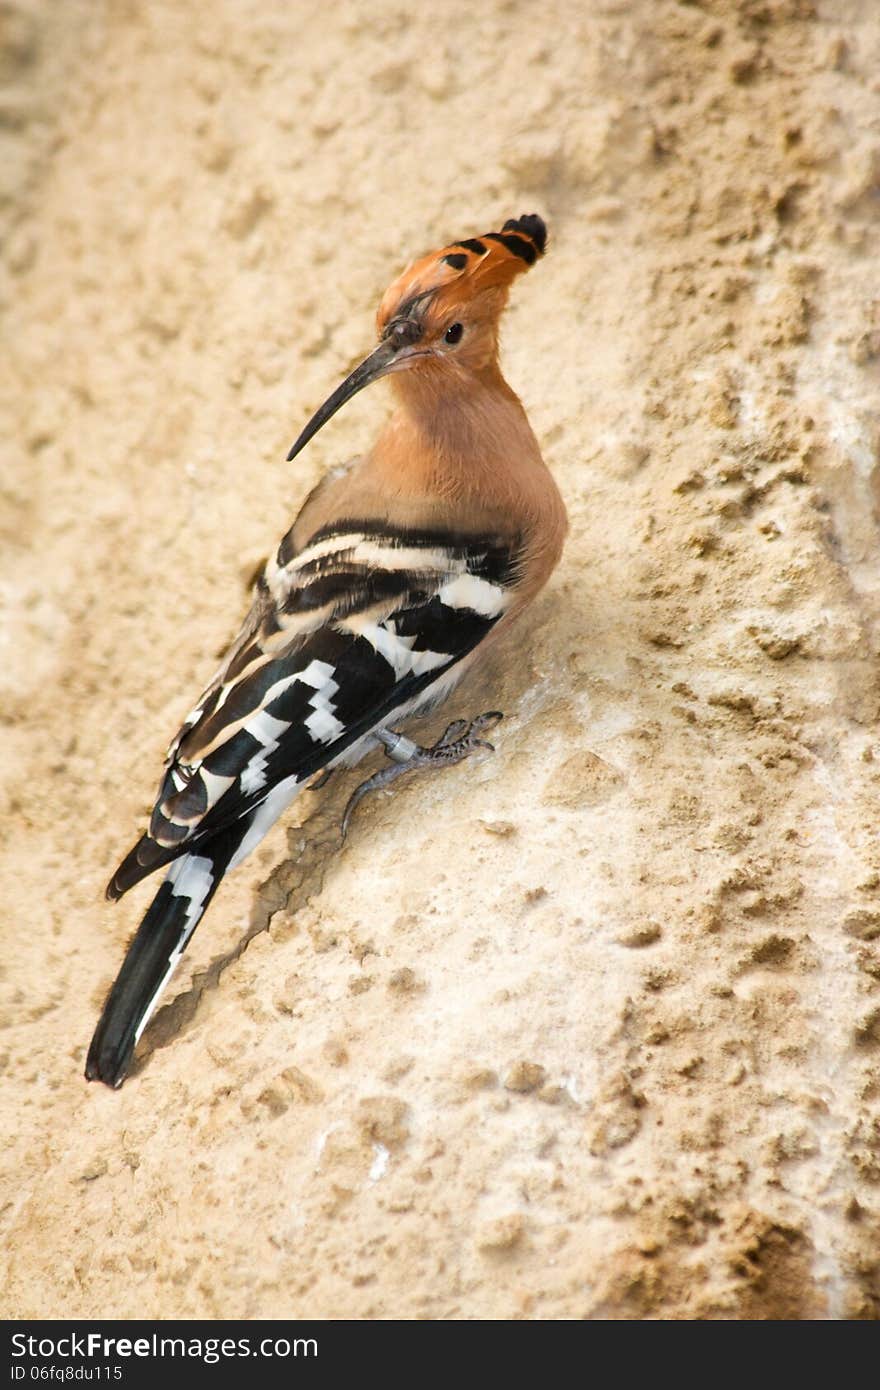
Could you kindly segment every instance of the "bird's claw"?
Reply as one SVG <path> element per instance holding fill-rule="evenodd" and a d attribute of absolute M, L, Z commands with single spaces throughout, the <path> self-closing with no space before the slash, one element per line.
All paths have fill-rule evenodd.
<path fill-rule="evenodd" d="M 494 745 L 478 735 L 496 726 L 504 716 L 500 711 L 489 711 L 471 720 L 459 719 L 450 723 L 439 739 L 431 747 L 413 746 L 413 752 L 403 761 L 399 756 L 400 736 L 389 731 L 376 731 L 388 757 L 393 760 L 390 766 L 382 768 L 356 787 L 346 806 L 341 823 L 342 839 L 346 838 L 351 817 L 358 804 L 368 793 L 387 787 L 400 776 L 421 768 L 447 766 L 463 760 L 480 747 L 494 753 Z"/>

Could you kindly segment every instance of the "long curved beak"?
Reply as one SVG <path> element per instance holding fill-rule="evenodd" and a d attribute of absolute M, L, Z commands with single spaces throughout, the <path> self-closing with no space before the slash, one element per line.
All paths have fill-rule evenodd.
<path fill-rule="evenodd" d="M 395 334 L 381 342 L 375 350 L 347 377 L 314 414 L 289 451 L 287 461 L 291 461 L 342 406 L 365 387 L 393 370 L 403 369 L 414 356 L 419 355 L 402 343 L 399 336 Z"/>

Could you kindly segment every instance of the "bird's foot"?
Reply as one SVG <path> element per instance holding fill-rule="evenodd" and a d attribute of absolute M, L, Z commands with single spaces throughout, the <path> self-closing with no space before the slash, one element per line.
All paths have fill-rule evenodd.
<path fill-rule="evenodd" d="M 421 768 L 438 768 L 458 763 L 480 748 L 494 751 L 494 746 L 480 735 L 492 729 L 504 717 L 500 711 L 489 711 L 469 721 L 462 719 L 453 721 L 433 746 L 422 747 L 394 730 L 378 729 L 374 735 L 383 745 L 392 764 L 381 769 L 359 785 L 349 799 L 342 820 L 342 834 L 345 839 L 352 814 L 359 803 L 367 794 L 387 787 L 400 776 Z"/>

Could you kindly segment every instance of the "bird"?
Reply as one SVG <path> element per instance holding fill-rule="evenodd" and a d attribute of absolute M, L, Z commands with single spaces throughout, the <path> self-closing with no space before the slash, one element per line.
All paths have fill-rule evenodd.
<path fill-rule="evenodd" d="M 560 559 L 567 529 L 566 509 L 522 406 L 499 366 L 499 325 L 513 281 L 545 255 L 548 228 L 535 213 L 507 219 L 500 230 L 456 241 L 409 263 L 381 298 L 377 315 L 378 344 L 314 413 L 287 455 L 290 463 L 336 412 L 367 385 L 388 377 L 396 406 L 368 452 L 324 474 L 256 580 L 252 605 L 236 638 L 170 745 L 150 824 L 120 864 L 105 891 L 113 901 L 160 867 L 168 870 L 131 943 L 104 1005 L 87 1054 L 85 1077 L 118 1089 L 130 1070 L 135 1047 L 169 979 L 223 878 L 250 854 L 300 791 L 383 747 L 389 762 L 354 791 L 343 818 L 343 837 L 357 802 L 404 773 L 450 765 L 491 744 L 483 737 L 501 718 L 499 710 L 452 722 L 434 745 L 422 748 L 396 726 L 444 701 L 465 672 L 539 593 Z"/>

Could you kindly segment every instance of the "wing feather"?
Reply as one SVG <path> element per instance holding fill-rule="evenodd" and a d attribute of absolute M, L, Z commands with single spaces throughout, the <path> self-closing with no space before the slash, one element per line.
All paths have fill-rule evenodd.
<path fill-rule="evenodd" d="M 399 532 L 388 526 L 349 522 L 318 534 L 299 552 L 291 555 L 288 537 L 260 577 L 251 611 L 220 668 L 172 743 L 148 832 L 118 869 L 108 892 L 117 897 L 140 878 L 259 806 L 277 785 L 301 784 L 330 764 L 397 710 L 409 706 L 449 673 L 487 634 L 509 606 L 516 566 L 516 545 L 493 536 L 451 537 L 438 532 Z"/>

